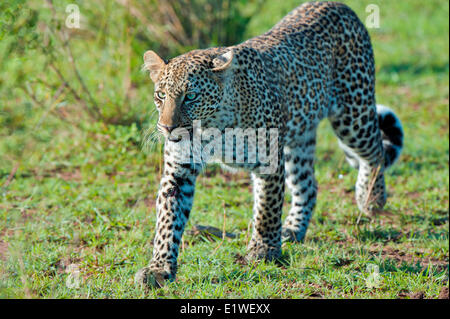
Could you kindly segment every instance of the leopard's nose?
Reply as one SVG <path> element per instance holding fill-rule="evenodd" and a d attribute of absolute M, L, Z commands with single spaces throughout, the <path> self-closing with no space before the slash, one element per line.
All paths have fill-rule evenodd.
<path fill-rule="evenodd" d="M 173 130 L 177 128 L 177 126 L 169 126 L 162 124 L 158 123 L 158 126 L 163 130 L 170 134 Z"/>

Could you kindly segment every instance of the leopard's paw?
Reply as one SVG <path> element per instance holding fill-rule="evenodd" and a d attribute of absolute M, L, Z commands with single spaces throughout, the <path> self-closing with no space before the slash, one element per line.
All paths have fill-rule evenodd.
<path fill-rule="evenodd" d="M 305 232 L 300 231 L 296 231 L 289 228 L 283 227 L 282 230 L 282 242 L 291 242 L 298 243 L 303 242 L 305 236 Z"/>
<path fill-rule="evenodd" d="M 144 267 L 137 272 L 135 276 L 135 284 L 143 286 L 146 288 L 160 288 L 164 286 L 168 281 L 173 280 L 172 276 L 166 271 L 161 269 L 157 269 L 152 267 Z"/>
<path fill-rule="evenodd" d="M 250 243 L 247 250 L 246 259 L 248 261 L 257 261 L 261 260 L 270 261 L 274 260 L 280 257 L 281 255 L 281 249 L 280 247 L 276 247 L 270 246 L 266 244 L 253 242 L 250 242 Z"/>

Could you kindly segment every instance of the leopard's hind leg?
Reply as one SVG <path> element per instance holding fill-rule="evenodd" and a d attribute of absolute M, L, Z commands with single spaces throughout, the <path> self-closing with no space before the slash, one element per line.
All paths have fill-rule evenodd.
<path fill-rule="evenodd" d="M 384 175 L 384 154 L 375 105 L 364 108 L 360 107 L 342 107 L 343 112 L 330 118 L 333 129 L 339 140 L 340 145 L 346 154 L 348 162 L 359 170 L 356 185 L 356 198 L 358 206 L 361 211 L 370 212 L 383 207 L 386 201 L 386 197 Z"/>
<path fill-rule="evenodd" d="M 356 186 L 356 197 L 358 206 L 361 211 L 369 212 L 373 212 L 383 207 L 386 201 L 386 196 L 384 176 L 384 172 L 386 168 L 393 164 L 400 154 L 403 143 L 403 132 L 400 121 L 390 109 L 380 105 L 376 106 L 374 105 L 367 108 L 357 116 L 358 112 L 340 114 L 339 116 L 335 116 L 330 119 L 334 130 L 339 139 L 339 144 L 346 154 L 347 160 L 351 165 L 359 170 Z M 351 110 L 349 106 L 344 109 Z"/>

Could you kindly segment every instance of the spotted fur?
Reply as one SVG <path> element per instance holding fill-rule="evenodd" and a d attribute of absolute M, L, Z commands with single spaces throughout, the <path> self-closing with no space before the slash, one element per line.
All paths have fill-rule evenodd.
<path fill-rule="evenodd" d="M 382 107 L 377 108 L 375 98 L 375 73 L 373 52 L 368 32 L 353 11 L 345 5 L 334 2 L 310 2 L 297 7 L 268 32 L 235 46 L 191 51 L 166 62 L 150 50 L 144 56 L 145 66 L 155 84 L 155 101 L 160 114 L 158 128 L 166 137 L 164 157 L 165 163 L 156 205 L 157 221 L 152 260 L 149 265 L 137 274 L 137 281 L 157 286 L 175 278 L 179 245 L 192 206 L 196 178 L 204 164 L 180 162 L 183 152 L 179 142 L 173 138 L 173 131 L 180 127 L 192 129 L 193 120 L 201 120 L 203 128 L 214 127 L 223 131 L 227 128 L 275 128 L 279 131 L 276 170 L 271 174 L 260 174 L 257 169 L 262 163 L 232 163 L 231 166 L 246 169 L 251 172 L 254 186 L 253 233 L 248 249 L 248 259 L 269 259 L 280 257 L 282 240 L 303 241 L 316 202 L 317 184 L 314 175 L 314 158 L 317 126 L 323 118 L 328 118 L 350 163 L 359 170 L 356 186 L 356 197 L 359 210 L 372 212 L 384 206 L 386 199 L 384 171 L 399 155 L 403 141 L 403 133 L 399 120 L 392 111 Z M 285 182 L 292 194 L 291 207 L 283 225 L 281 219 Z M 244 150 L 236 146 L 235 155 Z"/>

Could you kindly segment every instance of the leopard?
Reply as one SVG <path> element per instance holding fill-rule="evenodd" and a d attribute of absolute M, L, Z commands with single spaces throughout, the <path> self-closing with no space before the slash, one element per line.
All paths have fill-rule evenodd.
<path fill-rule="evenodd" d="M 251 261 L 275 261 L 280 258 L 283 242 L 303 243 L 316 203 L 318 187 L 314 171 L 317 128 L 322 119 L 328 119 L 349 164 L 358 170 L 355 192 L 357 207 L 362 213 L 377 214 L 386 203 L 385 171 L 398 159 L 402 149 L 404 136 L 401 121 L 389 107 L 375 103 L 375 65 L 373 49 L 368 31 L 354 11 L 346 5 L 336 2 L 309 2 L 298 6 L 267 32 L 236 45 L 193 50 L 165 61 L 153 50 L 145 51 L 143 68 L 148 72 L 154 86 L 154 100 L 159 116 L 156 126 L 164 141 L 164 163 L 156 201 L 156 229 L 153 241 L 153 252 L 149 265 L 136 272 L 135 281 L 148 287 L 159 288 L 175 280 L 180 245 L 185 227 L 191 213 L 197 178 L 207 163 L 208 157 L 193 158 L 207 143 L 202 140 L 197 148 L 193 146 L 195 132 L 204 132 L 211 127 L 225 135 L 227 128 L 240 128 L 244 130 L 267 129 L 261 136 L 260 148 L 268 147 L 273 155 L 272 169 L 267 169 L 267 161 L 249 159 L 250 139 L 244 139 L 248 143 L 235 143 L 227 149 L 231 154 L 227 163 L 219 155 L 217 160 L 227 167 L 245 170 L 251 175 L 254 201 L 251 228 L 252 233 L 247 245 L 246 260 Z M 283 222 L 282 214 L 286 185 L 291 194 L 290 208 Z M 276 136 L 269 136 L 269 130 L 276 130 Z M 244 161 L 232 161 L 243 154 Z M 179 135 L 180 128 L 189 134 Z M 201 120 L 201 127 L 193 125 Z"/>

